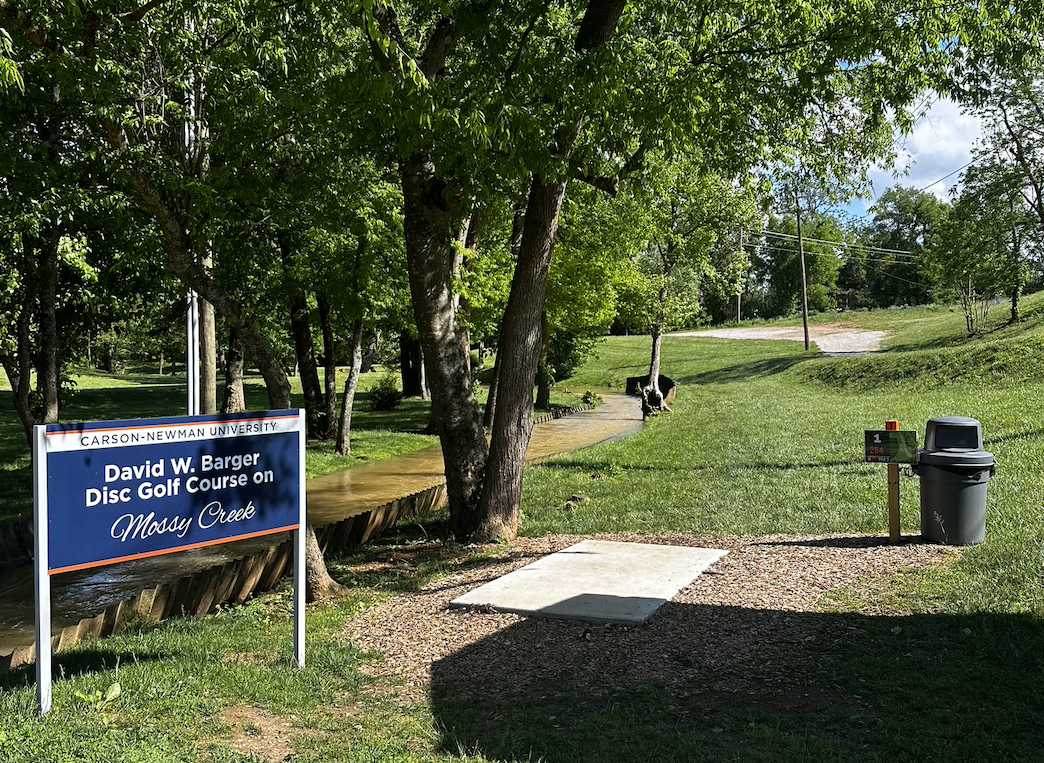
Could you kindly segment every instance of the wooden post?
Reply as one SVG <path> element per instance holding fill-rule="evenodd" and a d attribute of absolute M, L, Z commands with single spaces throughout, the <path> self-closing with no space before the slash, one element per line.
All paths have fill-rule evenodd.
<path fill-rule="evenodd" d="M 900 522 L 899 475 L 899 464 L 890 462 L 887 466 L 888 490 L 889 542 L 894 545 L 901 541 Z M 899 421 L 885 421 L 885 431 L 899 431 Z"/>

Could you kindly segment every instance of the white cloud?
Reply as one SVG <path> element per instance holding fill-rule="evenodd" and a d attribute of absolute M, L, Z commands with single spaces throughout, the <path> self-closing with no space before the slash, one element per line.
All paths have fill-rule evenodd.
<path fill-rule="evenodd" d="M 873 186 L 871 200 L 852 200 L 851 211 L 857 213 L 872 205 L 873 200 L 888 188 L 897 184 L 933 192 L 941 199 L 949 199 L 949 190 L 959 181 L 959 170 L 971 161 L 971 149 L 981 133 L 981 122 L 976 116 L 963 113 L 958 105 L 948 99 L 939 99 L 915 125 L 910 135 L 898 137 L 897 157 L 894 170 L 875 168 L 869 173 Z"/>

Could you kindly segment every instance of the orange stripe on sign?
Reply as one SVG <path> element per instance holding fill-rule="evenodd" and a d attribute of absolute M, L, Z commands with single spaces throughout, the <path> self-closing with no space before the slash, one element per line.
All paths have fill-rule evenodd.
<path fill-rule="evenodd" d="M 63 567 L 49 570 L 49 575 L 92 568 L 120 562 L 153 557 L 175 552 L 211 546 L 273 534 L 286 531 L 297 530 L 301 526 L 296 524 L 287 526 L 219 539 L 154 551 Z"/>

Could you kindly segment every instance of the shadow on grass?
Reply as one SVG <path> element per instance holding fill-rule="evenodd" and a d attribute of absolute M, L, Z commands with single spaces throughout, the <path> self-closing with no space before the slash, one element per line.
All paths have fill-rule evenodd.
<path fill-rule="evenodd" d="M 1034 440 L 1044 437 L 1044 429 L 1013 433 L 1010 434 L 983 438 L 984 446 L 988 447 L 1003 443 L 1025 440 Z"/>
<path fill-rule="evenodd" d="M 172 655 L 155 652 L 136 651 L 132 654 L 117 654 L 110 651 L 98 651 L 87 645 L 78 647 L 72 651 L 67 651 L 52 655 L 52 677 L 53 682 L 82 675 L 88 675 L 116 669 L 121 665 L 131 661 L 136 663 L 157 662 L 171 659 Z M 14 669 L 0 674 L 0 692 L 8 692 L 23 689 L 36 683 L 36 663 L 29 663 Z"/>
<path fill-rule="evenodd" d="M 368 392 L 359 393 L 352 417 L 353 428 L 372 430 L 401 431 L 417 433 L 426 433 L 431 420 L 430 402 L 415 398 L 403 399 L 392 411 L 374 411 Z"/>
<path fill-rule="evenodd" d="M 582 453 L 569 458 L 539 463 L 539 468 L 544 469 L 567 471 L 587 471 L 604 476 L 610 476 L 631 472 L 660 472 L 665 474 L 684 473 L 704 471 L 718 472 L 767 471 L 784 471 L 825 468 L 847 468 L 846 473 L 862 474 L 865 463 L 859 459 L 775 463 L 771 462 L 735 463 L 726 468 L 716 463 L 692 464 L 691 465 L 618 463 L 605 460 L 586 460 Z"/>
<path fill-rule="evenodd" d="M 432 664 L 432 704 L 445 752 L 480 753 L 493 760 L 594 761 L 707 760 L 962 761 L 1039 759 L 1039 730 L 1044 720 L 1042 661 L 1044 632 L 1038 619 L 1027 615 L 931 616 L 894 617 L 812 613 L 668 603 L 644 625 L 632 628 L 530 617 Z"/>
<path fill-rule="evenodd" d="M 809 360 L 811 356 L 794 355 L 785 357 L 761 359 L 736 365 L 681 377 L 676 379 L 676 383 L 693 385 L 716 384 L 747 381 L 752 379 L 768 377 L 781 373 L 794 366 Z"/>
<path fill-rule="evenodd" d="M 357 588 L 361 587 L 394 593 L 413 592 L 421 589 L 434 590 L 453 587 L 457 584 L 448 579 L 445 585 L 432 585 L 433 581 L 451 572 L 460 572 L 491 567 L 497 569 L 474 584 L 477 586 L 495 579 L 502 574 L 503 560 L 476 555 L 474 548 L 455 542 L 447 519 L 440 518 L 432 522 L 420 523 L 401 523 L 363 546 L 343 552 L 330 565 L 331 573 L 344 585 Z M 547 555 L 539 552 L 526 553 L 515 551 L 512 556 L 524 565 Z"/>
<path fill-rule="evenodd" d="M 105 388 L 80 390 L 62 409 L 61 420 L 65 422 L 118 420 L 130 417 L 141 418 L 177 415 L 183 414 L 185 409 L 185 396 L 183 382 L 181 386 L 174 384 L 151 384 L 115 389 Z"/>

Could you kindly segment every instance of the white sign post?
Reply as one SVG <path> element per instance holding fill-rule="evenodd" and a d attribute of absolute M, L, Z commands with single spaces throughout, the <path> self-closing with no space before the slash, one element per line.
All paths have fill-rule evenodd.
<path fill-rule="evenodd" d="M 45 453 L 45 426 L 35 426 L 34 431 L 33 467 L 34 475 L 34 585 L 36 600 L 35 616 L 37 696 L 41 714 L 46 714 L 52 705 L 51 633 L 51 604 L 48 553 L 48 525 L 46 520 L 47 492 L 47 469 Z"/>
<path fill-rule="evenodd" d="M 34 428 L 34 503 L 37 681 L 40 712 L 47 713 L 51 705 L 51 636 L 50 575 L 283 532 L 291 531 L 294 545 L 293 644 L 295 662 L 303 668 L 305 659 L 305 529 L 306 515 L 304 411 L 292 410 L 266 412 L 38 426 Z"/>

